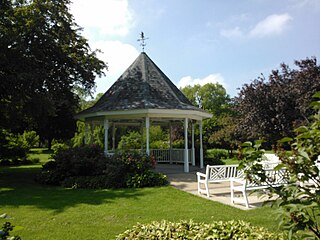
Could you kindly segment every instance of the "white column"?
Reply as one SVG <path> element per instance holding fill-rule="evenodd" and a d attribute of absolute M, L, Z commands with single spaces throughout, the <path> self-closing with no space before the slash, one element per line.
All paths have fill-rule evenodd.
<path fill-rule="evenodd" d="M 149 143 L 149 133 L 150 121 L 149 117 L 146 117 L 146 154 L 148 155 L 150 154 Z"/>
<path fill-rule="evenodd" d="M 199 131 L 200 129 L 200 168 L 204 168 L 203 157 L 203 147 L 202 132 L 202 120 L 200 120 L 199 129 L 200 127 Z"/>
<path fill-rule="evenodd" d="M 89 144 L 88 139 L 88 132 L 89 128 L 88 130 L 89 126 L 87 122 L 85 122 L 85 131 L 84 142 L 87 146 L 88 142 Z"/>
<path fill-rule="evenodd" d="M 108 153 L 108 136 L 109 122 L 106 118 L 104 121 L 104 154 L 107 155 Z"/>
<path fill-rule="evenodd" d="M 116 130 L 115 123 L 113 123 L 112 126 L 112 150 L 114 153 L 115 149 L 115 136 Z"/>
<path fill-rule="evenodd" d="M 189 172 L 189 168 L 188 155 L 188 118 L 185 118 L 184 123 L 184 138 L 185 142 L 184 157 L 184 172 Z"/>
<path fill-rule="evenodd" d="M 169 125 L 170 124 L 169 126 L 170 130 L 170 147 L 169 151 L 170 157 L 169 155 L 170 159 L 170 164 L 172 164 L 172 125 L 170 121 Z"/>
<path fill-rule="evenodd" d="M 93 144 L 94 138 L 94 125 L 92 121 L 90 124 L 90 132 L 91 136 L 90 140 L 90 144 Z"/>
<path fill-rule="evenodd" d="M 195 166 L 195 151 L 194 136 L 194 123 L 192 123 L 192 166 Z"/>
<path fill-rule="evenodd" d="M 142 122 L 140 127 L 141 139 L 141 154 L 143 152 L 144 144 L 144 138 L 143 140 L 144 135 L 144 131 L 143 122 Z"/>

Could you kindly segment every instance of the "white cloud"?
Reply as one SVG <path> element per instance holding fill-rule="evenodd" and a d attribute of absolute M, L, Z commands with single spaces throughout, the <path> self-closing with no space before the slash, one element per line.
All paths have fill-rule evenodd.
<path fill-rule="evenodd" d="M 186 76 L 181 78 L 178 83 L 178 88 L 182 88 L 189 85 L 193 86 L 197 84 L 201 85 L 202 86 L 208 83 L 218 83 L 225 87 L 226 89 L 226 84 L 223 77 L 222 78 L 221 74 L 211 74 L 203 78 L 193 78 L 190 76 Z"/>
<path fill-rule="evenodd" d="M 123 43 L 119 41 L 100 41 L 92 43 L 92 47 L 100 49 L 103 53 L 98 53 L 98 57 L 103 61 L 107 62 L 108 66 L 108 70 L 106 73 L 106 77 L 96 79 L 97 86 L 96 93 L 106 92 L 108 89 L 120 76 L 131 64 L 137 57 L 139 55 L 139 51 L 132 45 Z"/>
<path fill-rule="evenodd" d="M 261 21 L 257 23 L 253 29 L 249 32 L 249 36 L 252 37 L 262 37 L 270 35 L 280 34 L 285 30 L 288 25 L 289 21 L 293 18 L 287 13 L 284 14 L 278 15 L 274 14 L 267 17 Z"/>
<path fill-rule="evenodd" d="M 103 36 L 109 35 L 116 36 L 126 36 L 133 25 L 133 11 L 129 8 L 127 0 L 75 0 L 71 6 L 71 12 L 74 16 L 77 23 L 82 27 L 86 33 L 85 35 L 91 35 L 86 32 L 97 32 Z"/>
<path fill-rule="evenodd" d="M 220 31 L 220 33 L 223 37 L 230 38 L 240 38 L 244 36 L 243 32 L 241 31 L 239 27 L 236 27 L 232 29 L 224 29 Z"/>
<path fill-rule="evenodd" d="M 287 13 L 283 13 L 285 14 L 278 14 L 280 15 L 275 14 L 267 16 L 267 17 L 256 24 L 248 31 L 241 30 L 241 28 L 237 26 L 237 27 L 229 29 L 223 29 L 220 31 L 220 35 L 224 37 L 232 39 L 251 38 L 258 38 L 262 37 L 275 35 L 283 33 L 286 28 L 287 28 L 289 23 L 292 19 L 292 17 Z"/>

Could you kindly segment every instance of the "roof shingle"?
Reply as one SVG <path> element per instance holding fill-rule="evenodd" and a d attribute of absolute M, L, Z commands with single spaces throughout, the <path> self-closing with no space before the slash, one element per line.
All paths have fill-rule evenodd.
<path fill-rule="evenodd" d="M 142 52 L 131 65 L 119 78 L 99 100 L 94 106 L 83 111 L 78 114 L 87 114 L 96 112 L 143 109 L 170 109 L 193 110 L 203 111 L 202 109 L 196 108 L 156 65 L 148 56 L 146 53 Z"/>

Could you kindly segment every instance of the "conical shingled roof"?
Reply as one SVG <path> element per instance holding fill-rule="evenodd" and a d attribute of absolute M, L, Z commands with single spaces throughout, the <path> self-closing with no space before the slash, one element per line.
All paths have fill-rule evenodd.
<path fill-rule="evenodd" d="M 142 52 L 131 65 L 119 78 L 99 100 L 94 106 L 78 114 L 88 114 L 97 112 L 143 109 L 175 109 L 204 111 L 196 107 L 195 107 L 158 67 L 148 56 L 146 53 Z"/>

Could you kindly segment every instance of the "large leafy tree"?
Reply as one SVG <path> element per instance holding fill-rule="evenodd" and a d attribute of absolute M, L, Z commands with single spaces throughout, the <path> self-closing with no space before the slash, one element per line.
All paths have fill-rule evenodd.
<path fill-rule="evenodd" d="M 227 93 L 225 88 L 221 84 L 215 83 L 209 83 L 202 86 L 201 85 L 187 86 L 181 89 L 181 90 L 185 95 L 194 105 L 207 111 L 213 114 L 212 118 L 205 121 L 203 127 L 204 138 L 203 138 L 206 145 L 211 146 L 230 147 L 230 142 L 227 137 L 225 141 L 214 141 L 217 139 L 210 137 L 215 133 L 225 127 L 225 120 L 233 115 L 231 108 L 232 104 L 230 97 Z"/>
<path fill-rule="evenodd" d="M 42 137 L 48 140 L 55 138 L 64 139 L 72 136 L 75 125 L 73 117 L 78 105 L 78 98 L 73 92 L 80 89 L 89 95 L 94 91 L 96 75 L 101 76 L 107 65 L 96 57 L 97 51 L 91 50 L 87 40 L 81 36 L 81 29 L 75 22 L 73 17 L 69 12 L 70 0 L 59 0 L 55 1 L 45 0 L 1 0 L 0 9 L 0 117 L 0 128 L 9 129 L 14 132 L 20 132 L 28 128 L 36 129 Z"/>
<path fill-rule="evenodd" d="M 272 143 L 284 136 L 293 136 L 293 129 L 303 124 L 307 124 L 309 120 L 306 118 L 312 114 L 312 110 L 307 107 L 311 101 L 311 96 L 316 92 L 320 90 L 320 67 L 317 63 L 316 58 L 307 59 L 299 61 L 295 61 L 296 68 L 291 70 L 287 64 L 281 64 L 280 70 L 273 70 L 268 79 L 262 76 L 253 81 L 252 83 L 244 85 L 239 94 L 235 99 L 236 109 L 239 114 L 238 130 L 244 139 L 255 139 L 264 137 Z"/>

